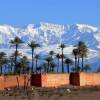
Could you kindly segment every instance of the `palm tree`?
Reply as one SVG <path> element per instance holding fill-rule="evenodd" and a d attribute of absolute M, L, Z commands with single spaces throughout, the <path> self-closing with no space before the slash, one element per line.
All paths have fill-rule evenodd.
<path fill-rule="evenodd" d="M 91 66 L 88 64 L 87 63 L 84 67 L 84 71 L 85 71 L 87 72 L 91 70 Z"/>
<path fill-rule="evenodd" d="M 55 51 L 50 51 L 49 54 L 51 57 L 52 58 L 53 58 L 54 52 Z"/>
<path fill-rule="evenodd" d="M 52 59 L 53 60 L 54 51 L 50 51 L 49 54 L 49 55 Z M 50 68 L 51 70 L 51 65 Z"/>
<path fill-rule="evenodd" d="M 41 57 L 37 54 L 35 55 L 36 63 L 36 73 L 37 73 L 38 61 L 40 58 Z"/>
<path fill-rule="evenodd" d="M 69 73 L 70 72 L 69 67 L 69 66 L 73 64 L 73 62 L 70 58 L 66 58 L 65 61 L 66 66 L 67 64 L 67 73 Z"/>
<path fill-rule="evenodd" d="M 41 65 L 43 70 L 44 70 L 44 73 L 47 73 L 47 69 L 48 67 L 47 63 L 44 63 Z"/>
<path fill-rule="evenodd" d="M 32 41 L 27 45 L 31 48 L 32 52 L 32 67 L 30 68 L 32 68 L 31 72 L 33 73 L 33 69 L 34 63 L 33 64 L 34 57 L 33 59 L 34 49 L 37 49 L 35 48 L 39 47 L 41 46 L 34 41 Z"/>
<path fill-rule="evenodd" d="M 51 62 L 50 65 L 51 66 L 50 69 L 51 67 L 50 72 L 54 72 L 54 69 L 56 65 L 54 62 Z"/>
<path fill-rule="evenodd" d="M 37 69 L 37 72 L 41 73 L 42 69 L 42 67 L 40 66 L 38 67 L 37 67 L 36 71 Z"/>
<path fill-rule="evenodd" d="M 58 60 L 57 71 L 58 74 L 59 66 L 59 61 L 61 57 L 59 53 L 58 54 L 57 52 L 56 57 Z"/>
<path fill-rule="evenodd" d="M 66 46 L 64 45 L 66 44 L 60 44 L 59 48 L 60 46 L 62 53 L 62 73 L 64 73 L 64 66 L 63 62 L 64 58 L 64 54 L 63 51 Z"/>
<path fill-rule="evenodd" d="M 77 48 L 76 48 L 74 49 L 73 50 L 73 54 L 75 57 L 75 73 L 77 70 L 77 58 L 79 53 Z"/>
<path fill-rule="evenodd" d="M 13 73 L 13 68 L 15 63 L 14 62 L 15 56 L 12 54 L 9 58 L 10 69 L 10 73 Z"/>
<path fill-rule="evenodd" d="M 80 56 L 82 60 L 82 73 L 84 71 L 84 67 L 83 66 L 84 66 L 83 61 L 84 63 L 84 57 L 87 57 L 87 53 L 88 51 L 87 47 L 84 42 L 81 41 L 78 43 L 79 55 Z"/>
<path fill-rule="evenodd" d="M 2 52 L 0 52 L 0 65 L 1 75 L 2 73 L 2 66 L 3 66 L 6 53 Z"/>
<path fill-rule="evenodd" d="M 27 57 L 25 56 L 23 56 L 20 60 L 20 66 L 21 68 L 19 69 L 22 69 L 22 73 L 25 74 L 27 70 L 28 65 L 29 67 L 29 62 Z"/>
<path fill-rule="evenodd" d="M 47 71 L 48 73 L 50 70 L 50 63 L 52 60 L 52 59 L 49 55 L 46 59 L 45 57 L 45 61 L 46 61 L 48 66 Z"/>
<path fill-rule="evenodd" d="M 7 65 L 9 66 L 8 62 L 9 63 L 8 57 L 7 59 L 5 56 L 3 63 L 5 67 L 5 72 L 4 72 L 6 75 Z"/>
<path fill-rule="evenodd" d="M 19 45 L 23 43 L 23 42 L 20 38 L 16 36 L 17 37 L 13 38 L 15 39 L 10 41 L 11 45 L 11 46 L 15 46 L 15 50 L 16 48 L 15 53 L 15 66 L 14 73 L 16 70 L 17 59 L 18 53 L 18 49 Z"/>

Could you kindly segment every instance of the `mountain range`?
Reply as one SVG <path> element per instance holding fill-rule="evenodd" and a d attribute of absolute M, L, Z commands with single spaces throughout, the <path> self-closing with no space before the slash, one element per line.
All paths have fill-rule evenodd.
<path fill-rule="evenodd" d="M 42 55 L 51 50 L 54 50 L 56 53 L 61 51 L 60 50 L 58 47 L 59 44 L 64 43 L 66 46 L 65 50 L 64 48 L 64 52 L 68 57 L 72 57 L 73 58 L 72 52 L 73 46 L 77 44 L 80 40 L 81 41 L 85 42 L 89 50 L 88 52 L 88 56 L 85 60 L 85 63 L 89 63 L 92 67 L 93 65 L 93 70 L 97 70 L 98 67 L 100 67 L 100 29 L 97 27 L 96 27 L 89 25 L 82 24 L 66 25 L 61 25 L 44 22 L 40 22 L 40 25 L 30 24 L 25 27 L 21 28 L 14 27 L 9 25 L 0 25 L 0 51 L 2 51 L 2 50 L 8 53 L 8 56 L 12 51 L 10 49 L 10 45 L 9 41 L 13 39 L 14 39 L 15 35 L 16 36 L 20 37 L 24 42 L 24 46 L 22 46 L 20 51 L 24 54 L 28 55 L 29 59 L 31 56 L 30 57 L 31 50 L 30 52 L 28 46 L 27 48 L 27 43 L 31 41 L 31 40 L 35 41 L 41 45 L 41 48 L 38 48 L 36 53 L 40 53 Z M 25 50 L 22 49 L 24 48 Z M 9 53 L 8 51 L 9 48 Z"/>

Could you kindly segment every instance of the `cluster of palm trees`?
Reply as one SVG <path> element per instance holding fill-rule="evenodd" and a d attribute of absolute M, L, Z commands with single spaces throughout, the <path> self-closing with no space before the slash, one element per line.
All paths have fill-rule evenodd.
<path fill-rule="evenodd" d="M 21 54 L 20 54 L 18 49 L 21 45 L 23 42 L 19 37 L 15 37 L 14 39 L 10 41 L 11 47 L 15 47 L 15 50 L 13 54 L 8 58 L 7 59 L 6 53 L 2 52 L 0 52 L 0 71 L 2 75 L 2 67 L 6 66 L 5 67 L 5 70 L 8 68 L 6 67 L 10 68 L 9 72 L 11 72 L 15 74 L 21 73 L 25 74 L 23 73 L 40 73 L 44 72 L 47 73 L 54 72 L 58 72 L 56 73 L 60 72 L 64 73 L 65 72 L 64 68 L 65 70 L 65 63 L 67 66 L 67 73 L 70 73 L 70 66 L 73 65 L 75 66 L 73 68 L 72 66 L 72 71 L 75 72 L 79 72 L 79 71 L 83 72 L 84 70 L 87 71 L 91 69 L 89 65 L 85 65 L 84 67 L 84 58 L 87 57 L 88 50 L 87 47 L 84 42 L 81 41 L 77 44 L 79 45 L 74 46 L 74 48 L 72 52 L 72 53 L 74 56 L 75 61 L 74 61 L 70 58 L 66 57 L 66 55 L 64 53 L 64 49 L 66 46 L 66 45 L 62 43 L 63 44 L 60 44 L 59 48 L 61 49 L 61 53 L 57 53 L 57 54 L 53 51 L 51 51 L 49 52 L 47 57 L 45 59 L 44 57 L 44 62 L 42 64 L 38 65 L 38 60 L 42 59 L 41 58 L 39 54 L 34 55 L 34 50 L 39 47 L 40 47 L 40 45 L 34 41 L 30 41 L 32 42 L 28 43 L 28 47 L 30 47 L 32 54 L 31 52 L 32 57 L 31 66 L 30 68 L 30 63 L 28 62 L 30 62 L 26 56 L 21 56 Z M 35 68 L 34 65 L 34 61 L 35 63 Z M 54 60 L 56 59 L 57 61 Z M 80 62 L 81 60 L 81 64 Z M 5 72 L 6 74 L 6 71 Z"/>

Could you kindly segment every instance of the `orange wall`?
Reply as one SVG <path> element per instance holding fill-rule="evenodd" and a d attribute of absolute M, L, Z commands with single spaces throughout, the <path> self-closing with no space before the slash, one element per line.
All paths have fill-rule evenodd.
<path fill-rule="evenodd" d="M 84 86 L 95 86 L 100 85 L 100 73 L 71 73 L 70 76 L 70 83 L 71 85 Z"/>
<path fill-rule="evenodd" d="M 0 76 L 0 90 L 4 90 L 6 88 L 10 87 L 14 87 L 18 86 L 19 83 L 19 86 L 23 86 L 28 84 L 29 87 L 30 85 L 30 79 L 29 81 L 30 77 L 31 76 L 26 75 L 22 75 L 18 76 L 20 75 L 16 75 L 12 76 L 14 75 L 11 75 L 7 76 Z"/>
<path fill-rule="evenodd" d="M 36 86 L 47 87 L 56 87 L 64 85 L 68 85 L 69 83 L 69 75 L 67 74 L 40 74 L 38 75 L 33 75 L 32 78 L 32 82 L 31 80 L 32 84 L 32 85 Z"/>
<path fill-rule="evenodd" d="M 95 86 L 100 85 L 100 73 L 80 73 L 80 86 L 84 86 L 88 85 Z"/>
<path fill-rule="evenodd" d="M 29 86 L 33 85 L 31 86 L 47 87 L 57 87 L 65 85 L 69 85 L 70 83 L 70 85 L 85 86 L 89 85 L 91 86 L 95 86 L 100 85 L 100 73 L 71 73 L 70 75 L 68 74 L 42 74 L 32 75 L 30 78 L 30 75 L 12 75 L 4 76 L 0 76 L 0 90 L 4 90 L 5 89 L 3 88 L 14 87 L 18 86 L 18 84 L 19 82 L 19 86 L 24 86 L 24 85 L 28 83 L 28 87 Z"/>
<path fill-rule="evenodd" d="M 57 87 L 65 85 L 69 85 L 69 74 L 47 74 L 45 75 L 46 74 L 42 75 L 42 87 Z"/>

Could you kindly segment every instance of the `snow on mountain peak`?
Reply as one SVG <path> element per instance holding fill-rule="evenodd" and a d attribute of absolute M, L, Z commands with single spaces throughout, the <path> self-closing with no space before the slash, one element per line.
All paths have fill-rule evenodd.
<path fill-rule="evenodd" d="M 10 35 L 12 34 L 10 33 L 15 33 L 17 29 L 9 25 L 0 25 L 0 33 L 4 33 Z"/>
<path fill-rule="evenodd" d="M 77 29 L 81 31 L 79 32 L 89 32 L 89 33 L 93 32 L 97 32 L 98 30 L 98 28 L 84 24 L 77 24 L 75 25 L 79 28 Z"/>
<path fill-rule="evenodd" d="M 41 30 L 43 30 L 45 32 L 51 31 L 49 32 L 53 33 L 58 36 L 63 34 L 65 29 L 65 26 L 63 25 L 54 24 L 50 23 L 42 22 L 40 23 L 41 27 L 40 26 Z"/>

